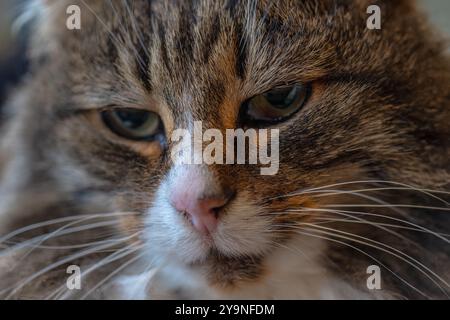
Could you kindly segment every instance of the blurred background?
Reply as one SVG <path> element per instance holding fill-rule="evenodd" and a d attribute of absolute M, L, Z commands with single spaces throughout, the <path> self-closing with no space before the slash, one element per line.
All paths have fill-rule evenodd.
<path fill-rule="evenodd" d="M 10 89 L 19 81 L 21 77 L 26 71 L 27 65 L 24 53 L 25 51 L 25 35 L 19 37 L 14 35 L 12 31 L 12 25 L 15 17 L 17 17 L 24 8 L 25 0 L 0 0 L 0 109 Z M 0 114 L 0 121 L 1 119 L 1 112 Z"/>
<path fill-rule="evenodd" d="M 15 18 L 24 12 L 24 3 L 30 0 L 0 0 L 0 107 L 4 102 L 6 97 L 11 88 L 19 81 L 21 77 L 26 71 L 27 65 L 24 53 L 26 48 L 26 33 L 20 37 L 14 36 L 11 27 Z M 419 0 L 420 4 L 428 14 L 433 22 L 445 33 L 450 37 L 450 0 Z"/>

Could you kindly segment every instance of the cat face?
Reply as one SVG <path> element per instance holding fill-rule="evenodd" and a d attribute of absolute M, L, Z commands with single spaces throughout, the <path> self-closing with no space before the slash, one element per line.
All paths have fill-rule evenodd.
<path fill-rule="evenodd" d="M 300 236 L 298 228 L 331 216 L 327 206 L 366 204 L 368 199 L 347 194 L 354 186 L 344 184 L 365 181 L 395 181 L 407 184 L 435 187 L 448 180 L 448 111 L 442 109 L 449 76 L 436 72 L 437 65 L 444 64 L 439 43 L 433 41 L 408 2 L 381 1 L 384 27 L 380 30 L 365 29 L 367 1 L 281 1 L 273 2 L 199 1 L 135 1 L 131 3 L 107 1 L 76 2 L 82 11 L 81 30 L 67 30 L 65 26 L 64 3 L 50 3 L 36 35 L 33 50 L 36 71 L 29 87 L 30 105 L 24 113 L 26 145 L 46 161 L 45 172 L 69 194 L 100 192 L 109 210 L 136 213 L 131 217 L 123 218 L 117 232 L 124 234 L 138 233 L 148 257 L 176 263 L 201 272 L 209 284 L 227 288 L 261 281 L 272 271 L 266 259 L 294 241 L 309 241 Z M 172 132 L 181 128 L 193 134 L 195 121 L 201 121 L 203 129 L 216 129 L 223 134 L 228 129 L 275 129 L 279 131 L 278 169 L 275 175 L 262 175 L 258 164 L 179 164 L 170 156 L 176 145 L 171 139 Z M 284 104 L 274 112 L 261 109 L 262 98 L 272 109 L 281 96 Z M 330 247 L 318 246 L 314 250 L 323 257 L 329 256 Z M 289 93 L 302 100 L 290 111 Z M 318 191 L 328 190 L 328 196 L 317 196 Z"/>

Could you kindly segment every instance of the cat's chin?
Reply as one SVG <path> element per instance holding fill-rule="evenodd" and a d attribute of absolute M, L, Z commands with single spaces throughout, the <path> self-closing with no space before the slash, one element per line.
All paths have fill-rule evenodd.
<path fill-rule="evenodd" d="M 205 240 L 203 248 L 187 249 L 183 250 L 182 247 L 175 255 L 175 259 L 180 263 L 186 266 L 194 268 L 202 267 L 213 264 L 219 260 L 238 260 L 245 257 L 237 255 L 231 255 L 227 252 L 221 251 L 214 243 L 212 239 Z M 185 252 L 194 252 L 197 254 L 185 254 Z"/>
<path fill-rule="evenodd" d="M 234 264 L 247 260 L 251 257 L 252 259 L 261 258 L 270 253 L 254 255 L 250 255 L 247 253 L 243 253 L 231 252 L 227 250 L 223 250 L 221 246 L 214 242 L 213 238 L 209 237 L 207 238 L 202 238 L 200 246 L 192 246 L 180 247 L 174 252 L 166 253 L 166 258 L 186 267 L 195 269 L 207 267 L 214 267 L 218 265 L 223 266 L 229 264 Z"/>

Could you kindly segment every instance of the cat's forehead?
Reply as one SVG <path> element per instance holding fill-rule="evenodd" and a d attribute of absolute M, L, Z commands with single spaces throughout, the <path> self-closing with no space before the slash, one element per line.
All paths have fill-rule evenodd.
<path fill-rule="evenodd" d="M 262 1 L 207 0 L 199 1 L 150 1 L 146 0 L 128 1 L 76 1 L 82 12 L 81 30 L 66 30 L 65 3 L 56 2 L 64 14 L 58 16 L 53 9 L 53 31 L 45 34 L 57 39 L 58 46 L 44 44 L 46 48 L 61 47 L 53 53 L 66 63 L 61 68 L 70 67 L 69 84 L 73 93 L 84 99 L 83 103 L 118 104 L 124 101 L 142 101 L 145 96 L 157 94 L 170 108 L 208 113 L 228 103 L 238 105 L 250 97 L 287 83 L 312 81 L 333 73 L 346 74 L 338 68 L 350 69 L 353 64 L 357 67 L 367 59 L 352 51 L 366 51 L 365 46 L 372 42 L 363 39 L 360 29 L 364 28 L 366 13 L 363 0 L 345 1 L 320 0 L 304 1 Z M 338 64 L 337 54 L 344 54 L 350 63 Z M 336 39 L 346 42 L 346 48 L 337 48 Z M 371 47 L 371 51 L 376 52 L 377 48 Z M 366 32 L 364 36 L 373 37 Z"/>
<path fill-rule="evenodd" d="M 142 0 L 138 1 L 107 1 L 79 2 L 83 16 L 81 30 L 63 32 L 61 37 L 70 65 L 79 64 L 79 69 L 73 71 L 87 74 L 79 77 L 86 81 L 86 89 L 95 87 L 94 81 L 102 82 L 102 86 L 118 87 L 127 83 L 165 95 L 169 104 L 182 98 L 204 105 L 221 103 L 228 91 L 241 94 L 237 99 L 244 98 L 257 94 L 279 84 L 317 77 L 325 72 L 329 65 L 330 57 L 333 53 L 330 46 L 331 26 L 323 23 L 332 12 L 336 13 L 337 7 L 330 6 L 328 1 L 312 2 L 292 1 L 153 1 Z"/>

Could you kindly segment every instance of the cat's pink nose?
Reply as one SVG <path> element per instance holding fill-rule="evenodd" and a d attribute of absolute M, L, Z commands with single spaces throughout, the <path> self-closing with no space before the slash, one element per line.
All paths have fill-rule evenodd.
<path fill-rule="evenodd" d="M 207 197 L 195 197 L 190 191 L 178 194 L 172 194 L 171 201 L 174 208 L 182 214 L 185 214 L 191 222 L 195 229 L 204 234 L 209 234 L 216 229 L 218 221 L 219 210 L 229 202 L 230 197 L 222 195 L 211 196 Z"/>
<path fill-rule="evenodd" d="M 217 227 L 222 212 L 225 206 L 230 202 L 234 195 L 234 191 L 229 188 L 224 181 L 220 181 L 211 171 L 207 166 L 176 165 L 171 171 L 168 177 L 167 187 L 168 199 L 173 208 L 179 213 L 184 215 L 191 223 L 194 228 L 201 233 L 207 235 L 213 233 Z"/>

